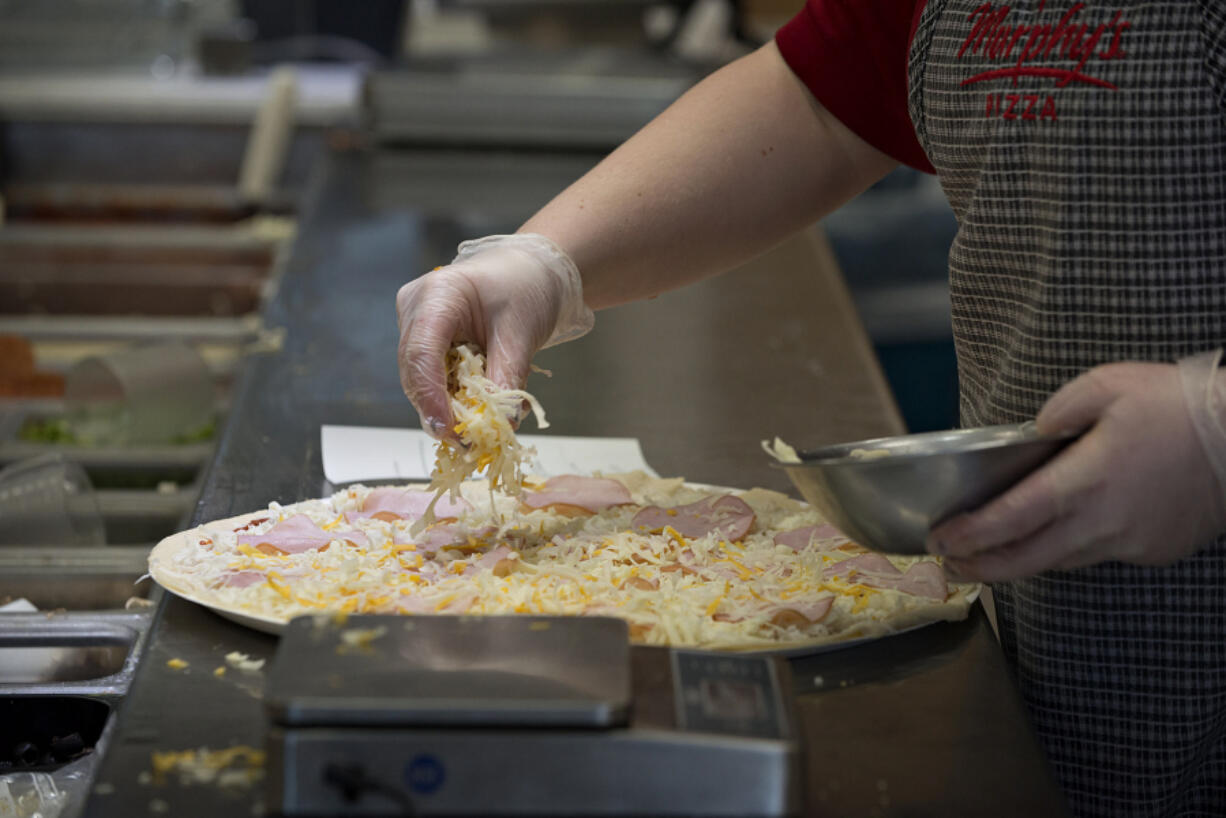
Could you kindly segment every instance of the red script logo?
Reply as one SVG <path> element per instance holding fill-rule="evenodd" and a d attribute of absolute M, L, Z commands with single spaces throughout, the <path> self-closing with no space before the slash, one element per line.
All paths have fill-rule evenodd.
<path fill-rule="evenodd" d="M 967 17 L 972 26 L 956 56 L 960 59 L 969 54 L 1001 65 L 966 78 L 960 84 L 964 86 L 1007 77 L 1015 88 L 1022 77 L 1051 78 L 1058 90 L 1076 82 L 1118 91 L 1116 84 L 1093 74 L 1090 67 L 1092 59 L 1098 63 L 1124 59 L 1127 55 L 1122 46 L 1123 35 L 1131 26 L 1120 9 L 1115 11 L 1109 22 L 1095 24 L 1081 20 L 1086 4 L 1078 1 L 1057 18 L 1031 24 L 1015 23 L 1012 6 L 983 3 Z M 1037 96 L 989 94 L 986 115 L 1010 119 L 1056 119 L 1055 99 L 1051 95 L 1039 106 Z M 1046 0 L 1040 0 L 1038 14 L 1045 12 Z"/>

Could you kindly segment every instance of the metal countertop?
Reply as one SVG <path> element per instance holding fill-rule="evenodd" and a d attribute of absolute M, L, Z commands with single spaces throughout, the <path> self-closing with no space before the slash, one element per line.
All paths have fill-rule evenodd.
<path fill-rule="evenodd" d="M 640 437 L 647 460 L 662 474 L 739 487 L 789 488 L 784 475 L 768 465 L 757 442 L 776 433 L 801 446 L 898 432 L 902 425 L 824 241 L 814 233 L 800 236 L 743 268 L 689 289 L 600 314 L 591 336 L 541 354 L 537 363 L 554 371 L 553 379 L 534 376 L 529 385 L 548 411 L 554 433 Z M 318 454 L 320 423 L 415 426 L 418 421 L 397 385 L 394 295 L 405 279 L 446 261 L 472 224 L 399 205 L 385 193 L 401 182 L 367 154 L 331 155 L 318 176 L 280 290 L 267 309 L 268 324 L 288 328 L 283 349 L 248 359 L 195 515 L 198 522 L 329 493 Z M 987 619 L 977 605 L 969 621 L 934 626 L 861 647 L 792 661 L 806 744 L 806 814 L 837 816 L 1060 815 L 1064 809 L 1024 717 Z M 262 812 L 262 790 L 149 782 L 151 752 L 263 744 L 262 673 L 211 674 L 231 650 L 270 658 L 276 641 L 166 594 L 158 610 L 145 657 L 122 709 L 84 814 L 91 816 L 243 816 Z M 183 671 L 166 667 L 172 657 L 189 662 Z"/>

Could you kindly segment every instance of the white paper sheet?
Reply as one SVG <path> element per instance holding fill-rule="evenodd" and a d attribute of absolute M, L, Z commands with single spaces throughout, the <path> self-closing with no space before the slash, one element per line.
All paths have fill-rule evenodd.
<path fill-rule="evenodd" d="M 375 427 L 323 425 L 321 429 L 321 452 L 325 476 L 333 485 L 366 480 L 428 480 L 434 464 L 434 440 L 421 430 Z M 545 476 L 641 470 L 656 475 L 644 458 L 639 441 L 634 438 L 582 437 L 550 435 L 518 435 L 520 442 L 536 449 L 537 456 L 529 471 Z"/>

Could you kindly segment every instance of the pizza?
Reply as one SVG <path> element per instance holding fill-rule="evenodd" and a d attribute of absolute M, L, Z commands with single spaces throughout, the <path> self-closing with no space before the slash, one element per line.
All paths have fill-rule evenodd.
<path fill-rule="evenodd" d="M 760 489 L 738 492 L 632 473 L 590 476 L 525 477 L 521 496 L 490 490 L 487 481 L 470 481 L 435 504 L 436 521 L 415 534 L 411 531 L 435 496 L 426 486 L 352 486 L 327 497 L 281 506 L 202 526 L 167 539 L 152 553 L 151 575 L 169 590 L 221 610 L 281 622 L 306 613 L 511 614 L 615 615 L 628 621 L 632 639 L 639 643 L 736 650 L 815 645 L 880 636 L 932 621 L 964 619 L 978 586 L 948 582 L 936 558 L 886 556 L 863 549 L 822 520 L 814 509 L 781 493 Z"/>
<path fill-rule="evenodd" d="M 522 470 L 531 453 L 515 441 L 514 420 L 525 400 L 544 424 L 543 411 L 525 392 L 500 390 L 483 377 L 483 360 L 470 349 L 460 349 L 449 358 L 456 436 L 442 443 L 431 485 L 351 486 L 326 497 L 281 505 L 204 525 L 163 540 L 150 556 L 150 573 L 166 589 L 230 615 L 277 626 L 300 614 L 324 613 L 605 615 L 624 618 L 636 643 L 727 650 L 766 650 L 826 645 L 881 636 L 932 622 L 964 618 L 980 586 L 948 582 L 937 558 L 887 556 L 863 549 L 830 525 L 810 506 L 775 491 L 721 489 L 643 473 L 536 476 Z"/>

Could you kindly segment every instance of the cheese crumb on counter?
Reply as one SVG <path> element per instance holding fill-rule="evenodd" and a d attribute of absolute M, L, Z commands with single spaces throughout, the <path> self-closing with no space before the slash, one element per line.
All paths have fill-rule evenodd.
<path fill-rule="evenodd" d="M 177 751 L 155 751 L 151 754 L 152 782 L 157 785 L 166 783 L 167 776 L 173 774 L 180 785 L 184 786 L 214 784 L 227 788 L 243 788 L 250 787 L 263 777 L 266 755 L 264 751 L 245 745 L 237 745 L 225 749 L 211 750 L 206 747 Z"/>
<path fill-rule="evenodd" d="M 224 656 L 227 664 L 240 670 L 250 672 L 255 672 L 262 669 L 266 660 L 262 659 L 256 660 L 246 654 L 235 651 Z M 224 673 L 224 668 L 219 669 Z M 215 675 L 220 675 L 215 671 Z"/>
<path fill-rule="evenodd" d="M 343 631 L 339 634 L 341 643 L 337 648 L 337 653 L 344 653 L 351 649 L 369 649 L 373 642 L 388 632 L 386 626 L 379 626 L 374 628 L 362 629 L 351 629 Z"/>

